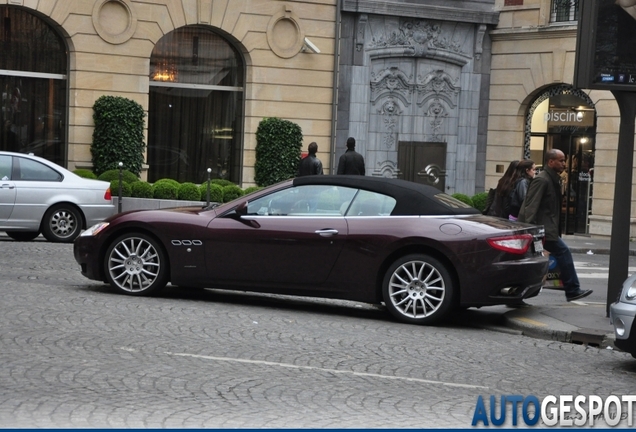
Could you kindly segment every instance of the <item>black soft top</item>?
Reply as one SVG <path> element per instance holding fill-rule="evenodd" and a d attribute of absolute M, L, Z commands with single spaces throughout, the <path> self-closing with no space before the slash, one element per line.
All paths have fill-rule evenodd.
<path fill-rule="evenodd" d="M 433 187 L 399 179 L 350 175 L 315 175 L 298 177 L 293 180 L 293 186 L 308 185 L 329 185 L 350 187 L 388 195 L 396 199 L 397 203 L 391 215 L 457 215 L 480 214 L 480 211 L 448 195 Z"/>

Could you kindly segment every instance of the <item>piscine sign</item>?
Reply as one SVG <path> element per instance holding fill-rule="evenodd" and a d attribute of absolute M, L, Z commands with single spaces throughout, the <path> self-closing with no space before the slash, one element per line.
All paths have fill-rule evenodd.
<path fill-rule="evenodd" d="M 593 126 L 594 118 L 593 111 L 574 111 L 570 109 L 551 109 L 544 114 L 544 119 L 548 124 L 549 127 L 564 126 L 569 126 L 586 127 Z"/>

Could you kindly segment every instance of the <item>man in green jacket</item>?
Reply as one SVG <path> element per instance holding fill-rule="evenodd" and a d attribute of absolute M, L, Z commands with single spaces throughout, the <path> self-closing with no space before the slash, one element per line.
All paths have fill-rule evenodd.
<path fill-rule="evenodd" d="M 553 255 L 560 269 L 567 302 L 577 300 L 588 296 L 594 291 L 581 289 L 570 249 L 561 238 L 560 225 L 560 216 L 562 199 L 560 174 L 566 169 L 566 159 L 564 153 L 557 149 L 551 149 L 546 154 L 544 169 L 531 181 L 519 214 L 518 221 L 538 225 L 543 225 L 545 229 L 545 240 L 544 248 Z"/>

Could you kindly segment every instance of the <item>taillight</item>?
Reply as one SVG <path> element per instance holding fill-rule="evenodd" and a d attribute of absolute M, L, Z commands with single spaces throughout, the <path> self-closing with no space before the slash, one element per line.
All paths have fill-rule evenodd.
<path fill-rule="evenodd" d="M 108 188 L 105 193 L 104 195 L 104 199 L 109 201 L 112 200 L 112 197 L 110 188 Z"/>
<path fill-rule="evenodd" d="M 515 254 L 525 254 L 533 241 L 533 236 L 530 234 L 521 234 L 519 235 L 514 235 L 492 238 L 487 240 L 491 247 L 496 249 Z"/>

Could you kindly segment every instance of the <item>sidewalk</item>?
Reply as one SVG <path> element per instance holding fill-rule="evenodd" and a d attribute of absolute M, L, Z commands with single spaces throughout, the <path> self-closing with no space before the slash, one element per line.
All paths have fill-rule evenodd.
<path fill-rule="evenodd" d="M 531 307 L 512 309 L 503 314 L 505 326 L 519 331 L 528 336 L 545 339 L 576 343 L 604 348 L 613 347 L 614 337 L 613 328 L 606 314 L 606 298 L 607 292 L 594 293 L 589 297 L 579 301 L 567 302 L 561 289 L 544 289 L 539 296 L 526 301 Z M 603 239 L 571 235 L 562 237 L 573 253 L 588 254 L 610 254 L 610 239 Z M 636 256 L 636 243 L 630 243 L 630 256 Z"/>

